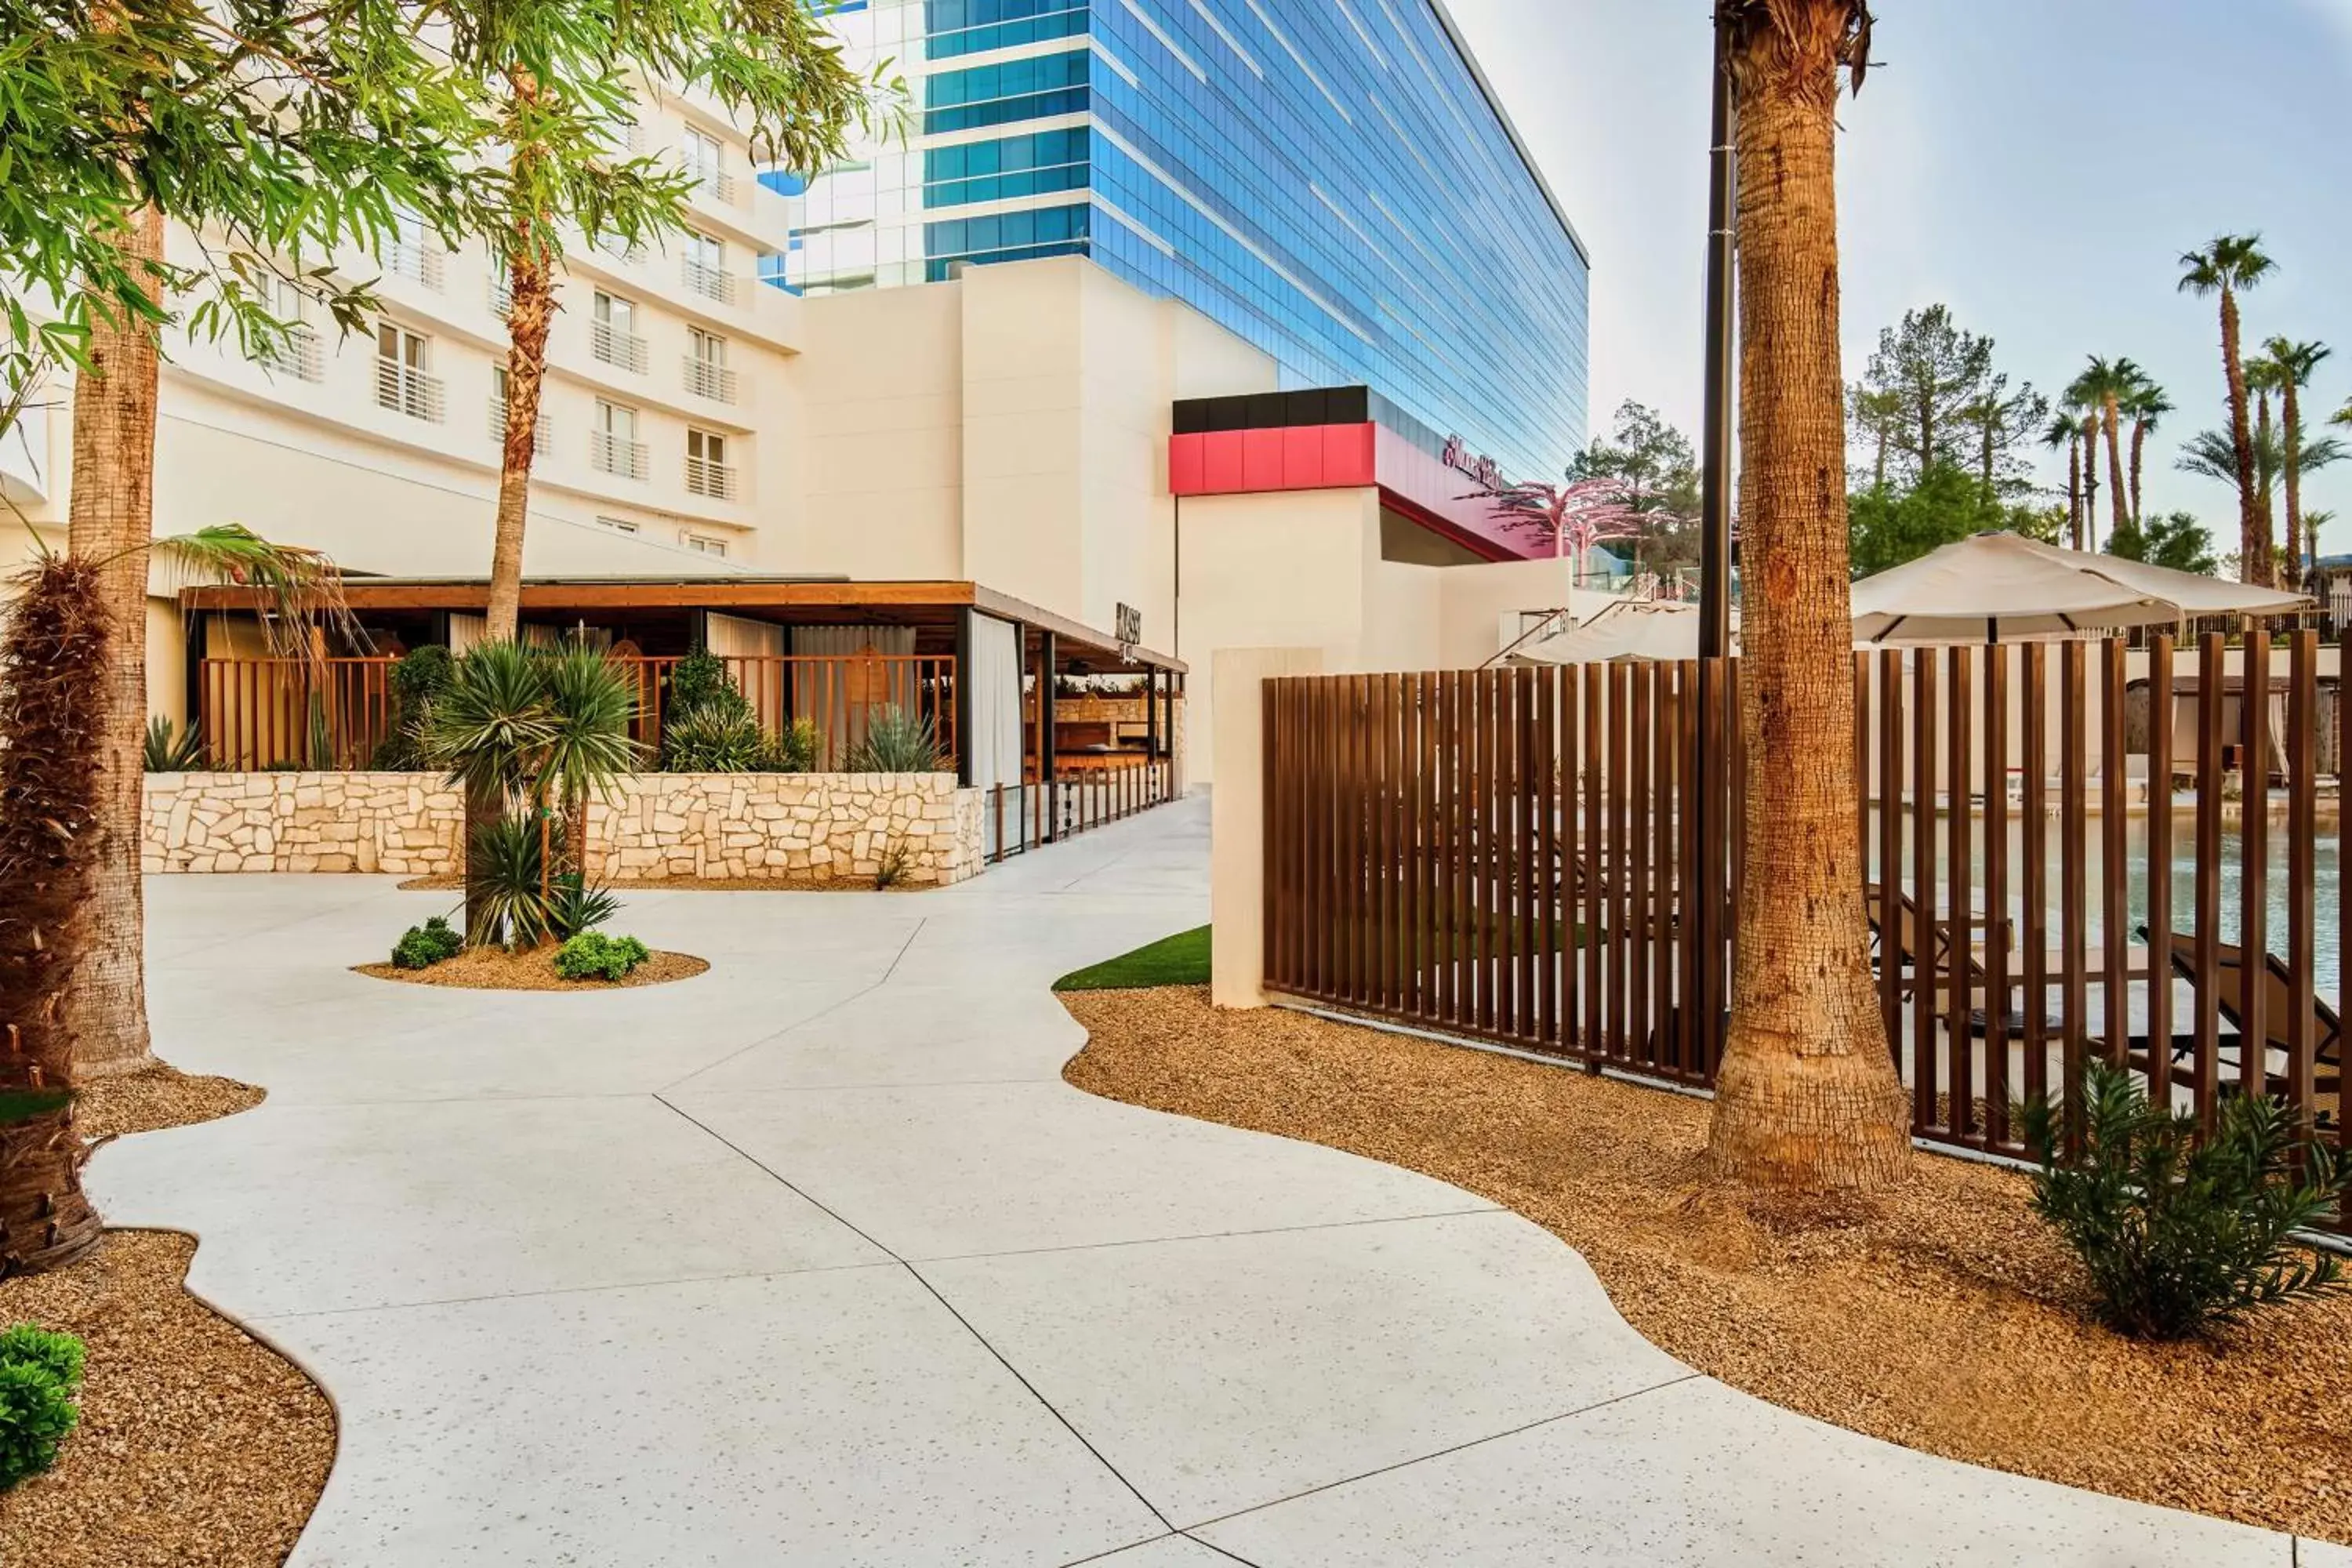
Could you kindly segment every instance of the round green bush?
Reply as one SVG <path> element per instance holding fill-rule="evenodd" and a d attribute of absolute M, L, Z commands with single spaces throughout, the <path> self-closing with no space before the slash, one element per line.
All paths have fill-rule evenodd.
<path fill-rule="evenodd" d="M 569 980 L 600 978 L 608 982 L 618 982 L 650 957 L 649 950 L 635 937 L 611 938 L 599 931 L 587 931 L 571 938 L 560 947 L 554 963 L 559 974 Z"/>
<path fill-rule="evenodd" d="M 77 1426 L 79 1415 L 77 1400 L 84 1370 L 86 1349 L 79 1338 L 25 1324 L 0 1332 L 0 1492 L 51 1468 L 64 1439 Z"/>
<path fill-rule="evenodd" d="M 445 917 L 436 916 L 429 919 L 423 926 L 410 928 L 393 949 L 392 961 L 394 967 L 406 970 L 420 970 L 457 955 L 463 948 L 463 938 L 452 929 Z"/>

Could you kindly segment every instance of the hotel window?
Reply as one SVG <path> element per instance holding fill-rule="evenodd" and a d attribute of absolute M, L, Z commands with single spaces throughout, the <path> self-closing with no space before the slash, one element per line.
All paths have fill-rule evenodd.
<path fill-rule="evenodd" d="M 719 141 L 699 130 L 690 127 L 685 130 L 682 152 L 685 170 L 703 193 L 722 205 L 732 205 L 734 198 L 733 179 L 724 169 L 724 148 Z"/>
<path fill-rule="evenodd" d="M 593 519 L 598 526 L 618 533 L 635 535 L 641 531 L 641 525 L 635 521 L 600 514 Z"/>
<path fill-rule="evenodd" d="M 292 376 L 305 382 L 317 383 L 323 379 L 322 352 L 318 335 L 310 323 L 314 305 L 309 295 L 290 279 L 273 279 L 269 292 L 269 313 L 285 325 L 284 334 L 254 342 L 250 357 L 275 374 Z"/>
<path fill-rule="evenodd" d="M 488 408 L 488 426 L 491 439 L 502 447 L 507 435 L 509 376 L 508 369 L 502 365 L 493 366 L 493 389 Z M 551 437 L 551 421 L 545 404 L 542 384 L 541 400 L 533 430 L 533 452 L 535 456 L 546 455 Z"/>
<path fill-rule="evenodd" d="M 595 401 L 591 448 L 591 467 L 597 471 L 642 481 L 646 476 L 646 451 L 645 444 L 637 439 L 638 417 L 636 409 L 599 398 Z"/>
<path fill-rule="evenodd" d="M 1074 50 L 933 75 L 926 82 L 925 133 L 947 132 L 1086 111 L 1088 106 L 1089 54 L 1084 49 Z"/>
<path fill-rule="evenodd" d="M 394 237 L 385 252 L 385 263 L 391 271 L 437 292 L 444 285 L 444 254 L 438 239 L 417 215 L 403 210 L 394 211 Z"/>
<path fill-rule="evenodd" d="M 729 553 L 726 541 L 708 536 L 688 533 L 681 536 L 685 546 L 690 552 L 723 558 Z"/>
<path fill-rule="evenodd" d="M 698 327 L 688 328 L 689 350 L 684 362 L 686 389 L 693 395 L 719 403 L 732 405 L 737 399 L 736 374 L 728 367 L 728 340 Z"/>
<path fill-rule="evenodd" d="M 724 269 L 725 253 L 723 243 L 716 237 L 689 229 L 684 235 L 683 280 L 688 288 L 698 294 L 723 303 L 733 303 L 735 297 L 735 279 Z"/>
<path fill-rule="evenodd" d="M 688 493 L 720 500 L 733 499 L 736 488 L 736 474 L 728 462 L 728 437 L 723 434 L 690 427 L 687 440 L 686 482 Z"/>
<path fill-rule="evenodd" d="M 593 295 L 591 326 L 593 358 L 639 374 L 646 369 L 647 352 L 646 340 L 636 332 L 636 306 L 634 301 L 598 290 Z"/>
<path fill-rule="evenodd" d="M 440 380 L 429 374 L 431 339 L 390 322 L 379 323 L 376 373 L 376 400 L 382 407 L 414 417 L 436 422 L 443 418 L 443 389 Z"/>

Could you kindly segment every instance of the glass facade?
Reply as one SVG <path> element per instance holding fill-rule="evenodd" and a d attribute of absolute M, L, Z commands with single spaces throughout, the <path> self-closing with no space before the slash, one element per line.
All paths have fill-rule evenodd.
<path fill-rule="evenodd" d="M 1274 356 L 1288 386 L 1367 384 L 1428 432 L 1457 433 L 1515 477 L 1556 474 L 1586 437 L 1588 260 L 1525 158 L 1435 0 L 871 0 L 833 19 L 856 58 L 888 58 L 912 92 L 904 129 L 835 170 L 763 176 L 805 207 L 771 281 L 808 292 L 937 281 L 973 264 L 1084 253 L 1142 289 L 1181 300 Z"/>

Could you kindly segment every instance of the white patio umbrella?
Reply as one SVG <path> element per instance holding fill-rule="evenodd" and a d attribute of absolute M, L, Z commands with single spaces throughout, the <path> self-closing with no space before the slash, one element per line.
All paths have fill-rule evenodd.
<path fill-rule="evenodd" d="M 2306 597 L 2099 554 L 2059 549 L 2009 532 L 1986 532 L 1947 545 L 1919 559 L 1856 583 L 1851 592 L 1856 641 L 1877 645 L 1924 645 L 2050 640 L 2085 632 L 2172 623 L 2194 616 L 2221 614 L 2266 615 L 2295 611 L 2312 602 Z"/>
<path fill-rule="evenodd" d="M 1628 600 L 1615 602 L 1566 633 L 1521 648 L 1513 656 L 1514 661 L 1563 665 L 1623 661 L 1680 661 L 1698 658 L 1699 608 L 1694 604 Z"/>

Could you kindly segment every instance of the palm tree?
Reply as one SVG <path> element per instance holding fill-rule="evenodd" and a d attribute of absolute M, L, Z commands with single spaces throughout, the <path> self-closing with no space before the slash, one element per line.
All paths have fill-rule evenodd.
<path fill-rule="evenodd" d="M 2176 465 L 2182 471 L 2235 485 L 2236 473 L 2234 443 L 2226 432 L 2208 429 L 2185 441 Z M 2254 438 L 2255 480 L 2258 512 L 2269 516 L 2271 500 L 2288 466 L 2282 439 L 2266 418 L 2258 424 Z M 2301 441 L 2294 465 L 2299 487 L 2299 479 L 2352 457 L 2352 445 L 2332 436 Z M 2311 518 L 2304 520 L 2305 535 L 2314 533 Z"/>
<path fill-rule="evenodd" d="M 567 869 L 585 883 L 588 878 L 587 809 L 591 796 L 613 797 L 622 777 L 638 765 L 639 749 L 628 733 L 636 706 L 635 684 L 603 651 L 575 642 L 547 658 L 544 678 L 549 701 L 555 714 L 555 730 L 541 763 L 542 797 L 559 800 L 564 826 Z"/>
<path fill-rule="evenodd" d="M 2120 428 L 2122 401 L 2136 383 L 2144 378 L 2137 366 L 2127 358 L 2113 362 L 2092 355 L 2084 370 L 2067 389 L 2067 400 L 2088 410 L 2096 422 L 2092 462 L 2095 467 L 2095 440 L 2103 435 L 2107 453 L 2112 519 L 2110 531 L 2121 531 L 2132 521 L 2123 461 Z"/>
<path fill-rule="evenodd" d="M 2260 248 L 2260 236 L 2223 236 L 2204 249 L 2187 252 L 2180 257 L 2179 289 L 2200 297 L 2219 294 L 2222 355 L 2228 393 L 2235 476 L 2241 500 L 2241 581 L 2267 586 L 2273 581 L 2272 544 L 2256 505 L 2253 437 L 2250 425 L 2245 366 L 2242 356 L 2239 296 L 2257 285 L 2274 269 L 2274 264 Z"/>
<path fill-rule="evenodd" d="M 2285 526 L 2283 550 L 2297 582 L 2301 579 L 2305 556 L 2301 489 L 2303 430 L 2299 393 L 2308 384 L 2318 365 L 2332 356 L 2332 350 L 2318 342 L 2297 342 L 2283 337 L 2272 337 L 2263 348 L 2282 398 Z"/>
<path fill-rule="evenodd" d="M 2145 447 L 2147 437 L 2156 431 L 2163 416 L 2175 411 L 2175 406 L 2162 388 L 2143 374 L 2137 375 L 2125 394 L 2121 411 L 2132 421 L 2133 429 L 2130 456 L 2130 511 L 2135 526 L 2144 526 L 2143 481 Z"/>
<path fill-rule="evenodd" d="M 2276 478 L 2284 465 L 2283 449 L 2273 419 L 2273 395 L 2282 390 L 2281 367 L 2267 359 L 2257 356 L 2245 364 L 2245 380 L 2256 404 L 2252 435 L 2256 461 L 2255 507 L 2261 535 L 2270 550 L 2269 581 L 2275 582 L 2277 558 L 2274 500 Z M 2279 452 L 2278 459 L 2268 459 L 2267 453 Z"/>
<path fill-rule="evenodd" d="M 1717 1081 L 1707 1150 L 1715 1171 L 1739 1182 L 1798 1191 L 1870 1190 L 1901 1180 L 1910 1162 L 1907 1109 L 1872 985 L 1854 812 L 1849 550 L 1840 338 L 1835 148 L 1839 76 L 1849 69 L 1858 89 L 1868 59 L 1870 14 L 1864 0 L 1718 0 L 1738 120 L 1742 530 L 1748 590 L 1744 605 L 1741 735 L 1748 763 L 1745 868 L 1736 898 L 1740 940 L 1729 1029 Z"/>
<path fill-rule="evenodd" d="M 2083 458 L 2080 426 L 2073 413 L 2063 410 L 2053 416 L 2042 438 L 2044 446 L 2053 450 L 2063 447 L 2069 454 L 2069 540 L 2074 549 L 2083 549 L 2084 504 L 2083 483 Z"/>
<path fill-rule="evenodd" d="M 0 631 L 0 1277 L 61 1267 L 96 1240 L 100 1225 L 79 1182 L 89 1147 L 74 1131 L 73 1092 L 92 1073 L 89 1046 L 77 1032 L 93 1014 L 70 1005 L 93 951 L 120 935 L 91 917 L 105 892 L 100 874 L 107 825 L 112 690 L 106 672 L 122 658 L 107 584 L 121 560 L 43 552 L 9 584 L 17 591 Z M 268 619 L 285 647 L 313 647 L 323 624 L 343 616 L 333 564 L 315 552 L 276 547 L 233 525 L 163 541 L 142 540 L 124 552 L 142 573 L 152 547 L 200 572 L 228 572 L 269 592 L 278 612 Z"/>

